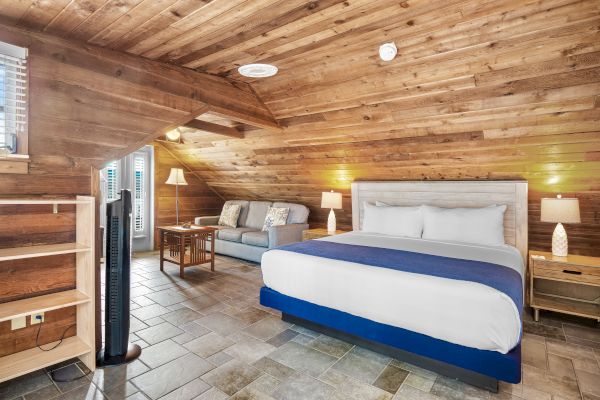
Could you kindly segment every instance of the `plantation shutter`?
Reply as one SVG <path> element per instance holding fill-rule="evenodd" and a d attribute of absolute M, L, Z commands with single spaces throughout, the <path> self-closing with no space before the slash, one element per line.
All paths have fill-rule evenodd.
<path fill-rule="evenodd" d="M 134 201 L 134 227 L 136 232 L 143 232 L 145 224 L 145 191 L 146 169 L 146 158 L 144 154 L 136 154 L 134 158 L 134 190 L 135 194 Z"/>
<path fill-rule="evenodd" d="M 27 133 L 27 49 L 0 42 L 0 153 L 3 152 L 13 153 L 17 152 L 17 136 Z"/>
<path fill-rule="evenodd" d="M 118 161 L 113 161 L 106 166 L 106 197 L 107 201 L 113 201 L 118 199 L 120 194 L 119 189 L 119 165 Z"/>

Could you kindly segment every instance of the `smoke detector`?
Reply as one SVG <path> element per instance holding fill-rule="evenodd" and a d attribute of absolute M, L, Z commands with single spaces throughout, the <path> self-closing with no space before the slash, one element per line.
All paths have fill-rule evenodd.
<path fill-rule="evenodd" d="M 387 62 L 388 61 L 392 61 L 395 57 L 397 54 L 397 48 L 394 42 L 388 42 L 390 43 L 385 43 L 379 47 L 379 55 L 382 60 Z"/>
<path fill-rule="evenodd" d="M 249 64 L 238 67 L 238 72 L 243 76 L 253 78 L 262 78 L 274 76 L 278 72 L 278 68 L 272 65 L 268 64 L 255 64 Z"/>

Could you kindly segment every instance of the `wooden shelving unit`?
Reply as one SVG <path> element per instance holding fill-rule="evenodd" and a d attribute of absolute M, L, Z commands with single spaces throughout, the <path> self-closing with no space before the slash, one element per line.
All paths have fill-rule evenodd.
<path fill-rule="evenodd" d="M 53 205 L 55 213 L 59 205 L 76 205 L 76 242 L 58 244 L 0 249 L 0 262 L 27 258 L 42 257 L 60 254 L 76 254 L 76 289 L 19 300 L 0 304 L 0 323 L 11 319 L 72 306 L 77 306 L 77 326 L 76 335 L 65 339 L 57 348 L 50 351 L 42 351 L 36 347 L 6 356 L 0 358 L 0 382 L 8 380 L 78 356 L 91 371 L 95 370 L 95 331 L 94 327 L 95 317 L 95 261 L 94 251 L 95 243 L 95 201 L 94 197 L 78 196 L 75 200 L 63 199 L 0 199 L 0 205 Z M 51 348 L 53 343 L 41 347 Z"/>

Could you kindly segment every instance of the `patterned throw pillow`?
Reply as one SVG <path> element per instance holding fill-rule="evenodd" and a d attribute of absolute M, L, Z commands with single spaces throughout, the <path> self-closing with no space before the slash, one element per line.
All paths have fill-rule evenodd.
<path fill-rule="evenodd" d="M 226 226 L 230 227 L 235 228 L 237 227 L 237 223 L 241 210 L 241 205 L 235 204 L 225 204 L 221 213 L 218 223 L 218 225 L 222 226 Z"/>
<path fill-rule="evenodd" d="M 262 231 L 267 231 L 270 226 L 276 226 L 285 225 L 286 223 L 289 212 L 289 208 L 281 208 L 269 207 L 263 226 Z"/>

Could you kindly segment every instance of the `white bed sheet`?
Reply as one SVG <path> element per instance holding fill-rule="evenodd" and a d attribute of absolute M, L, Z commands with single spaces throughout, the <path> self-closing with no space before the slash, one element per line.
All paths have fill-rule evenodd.
<path fill-rule="evenodd" d="M 502 292 L 479 283 L 455 280 L 412 273 L 272 249 L 263 255 L 261 267 L 265 286 L 289 296 L 389 325 L 406 329 L 453 343 L 479 349 L 506 353 L 518 344 L 520 337 L 521 321 L 518 309 L 509 297 Z M 518 250 L 511 246 L 491 246 L 408 238 L 361 232 L 350 232 L 321 239 L 333 242 L 406 250 L 435 255 L 489 262 L 506 266 L 520 272 L 523 282 L 524 272 L 523 260 Z"/>

